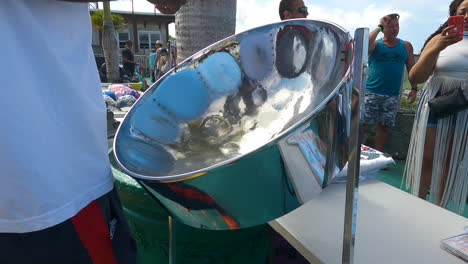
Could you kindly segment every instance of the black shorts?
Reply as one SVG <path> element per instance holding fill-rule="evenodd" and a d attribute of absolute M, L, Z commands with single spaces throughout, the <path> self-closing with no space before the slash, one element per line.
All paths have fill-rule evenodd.
<path fill-rule="evenodd" d="M 136 263 L 136 245 L 130 234 L 127 222 L 124 217 L 120 201 L 115 189 L 94 201 L 93 201 L 71 218 L 59 224 L 43 230 L 26 233 L 0 233 L 0 263 L 25 264 L 112 264 L 131 264 Z"/>

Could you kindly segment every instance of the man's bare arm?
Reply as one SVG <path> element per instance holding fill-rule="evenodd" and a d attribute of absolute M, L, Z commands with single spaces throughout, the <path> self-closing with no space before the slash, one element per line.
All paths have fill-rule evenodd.
<path fill-rule="evenodd" d="M 380 33 L 380 29 L 377 28 L 375 29 L 369 33 L 369 41 L 368 52 L 368 56 L 370 56 L 373 52 L 374 51 L 377 44 L 376 39 L 379 33 Z"/>
<path fill-rule="evenodd" d="M 387 16 L 385 16 L 381 18 L 379 22 L 379 26 L 369 33 L 369 41 L 368 52 L 368 56 L 371 56 L 377 44 L 376 40 L 378 35 L 383 29 L 387 25 L 390 18 Z"/>

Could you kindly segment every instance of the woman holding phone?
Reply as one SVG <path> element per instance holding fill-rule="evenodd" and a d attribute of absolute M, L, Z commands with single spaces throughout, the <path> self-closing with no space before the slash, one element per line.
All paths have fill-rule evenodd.
<path fill-rule="evenodd" d="M 426 41 L 422 50 L 419 60 L 410 71 L 409 76 L 410 81 L 416 83 L 426 83 L 420 101 L 413 127 L 404 176 L 406 186 L 412 188 L 412 193 L 424 199 L 429 191 L 430 195 L 430 201 L 446 208 L 449 201 L 453 201 L 455 205 L 455 211 L 462 213 L 464 209 L 468 192 L 468 110 L 454 111 L 450 115 L 438 119 L 431 115 L 428 102 L 432 99 L 451 92 L 456 89 L 461 89 L 466 97 L 468 93 L 468 35 L 468 0 L 453 0 L 448 7 L 450 16 L 460 15 L 464 16 L 464 35 L 457 32 L 456 26 L 451 25 L 447 22 L 439 27 Z"/>

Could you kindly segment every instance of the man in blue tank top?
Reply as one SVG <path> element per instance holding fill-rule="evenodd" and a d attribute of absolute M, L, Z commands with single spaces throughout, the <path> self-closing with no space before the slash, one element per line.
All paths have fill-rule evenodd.
<path fill-rule="evenodd" d="M 408 73 L 415 63 L 413 53 L 413 48 L 410 42 L 397 38 L 399 31 L 399 14 L 390 14 L 380 19 L 380 24 L 369 35 L 369 57 L 368 61 L 369 67 L 369 73 L 366 86 L 364 118 L 363 117 L 364 129 L 367 125 L 377 123 L 375 139 L 375 150 L 383 151 L 387 137 L 389 126 L 394 126 L 398 107 L 399 95 L 403 77 L 403 69 L 405 65 Z M 416 84 L 411 84 L 412 88 L 408 96 L 410 103 L 414 102 L 416 98 L 417 88 Z M 376 40 L 377 36 L 381 31 L 385 35 L 380 39 Z"/>

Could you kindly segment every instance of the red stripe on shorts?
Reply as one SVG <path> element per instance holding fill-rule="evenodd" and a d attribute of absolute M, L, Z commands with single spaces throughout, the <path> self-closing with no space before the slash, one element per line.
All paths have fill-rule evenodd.
<path fill-rule="evenodd" d="M 87 251 L 94 264 L 116 264 L 117 262 L 113 254 L 109 231 L 96 200 L 92 202 L 80 211 L 73 217 L 71 219 L 75 229 L 83 245 Z"/>

